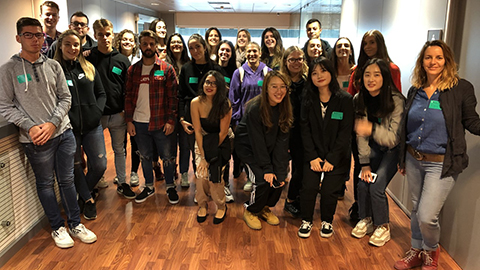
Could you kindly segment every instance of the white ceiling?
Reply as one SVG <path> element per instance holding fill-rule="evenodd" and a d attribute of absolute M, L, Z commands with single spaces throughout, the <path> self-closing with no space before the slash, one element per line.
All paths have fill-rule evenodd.
<path fill-rule="evenodd" d="M 341 0 L 273 0 L 275 1 L 269 0 L 216 0 L 115 0 L 119 2 L 129 3 L 134 5 L 155 10 L 159 12 L 233 12 L 244 13 L 288 13 L 297 12 L 301 7 L 313 2 L 328 2 L 329 4 L 332 2 L 341 2 Z"/>

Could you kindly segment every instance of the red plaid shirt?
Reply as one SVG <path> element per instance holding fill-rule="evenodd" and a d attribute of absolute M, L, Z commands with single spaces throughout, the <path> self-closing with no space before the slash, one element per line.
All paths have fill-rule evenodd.
<path fill-rule="evenodd" d="M 164 61 L 156 61 L 150 72 L 149 79 L 149 92 L 150 114 L 149 131 L 159 130 L 163 128 L 166 123 L 173 125 L 175 125 L 178 104 L 177 91 L 177 84 L 176 75 L 173 66 Z M 141 60 L 129 68 L 127 74 L 125 104 L 125 116 L 126 122 L 133 122 L 133 116 L 136 106 L 142 72 L 143 61 Z"/>

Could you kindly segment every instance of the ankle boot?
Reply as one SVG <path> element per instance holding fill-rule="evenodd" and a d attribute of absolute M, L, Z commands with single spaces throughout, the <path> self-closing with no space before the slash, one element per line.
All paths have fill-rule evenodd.
<path fill-rule="evenodd" d="M 422 266 L 422 270 L 436 270 L 438 266 L 438 262 L 440 251 L 439 247 L 437 247 L 437 249 L 429 251 L 423 251 L 422 254 L 423 262 Z"/>

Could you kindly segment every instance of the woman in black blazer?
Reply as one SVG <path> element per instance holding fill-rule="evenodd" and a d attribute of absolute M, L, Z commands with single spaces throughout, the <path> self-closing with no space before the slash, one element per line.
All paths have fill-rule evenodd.
<path fill-rule="evenodd" d="M 335 72 L 332 62 L 324 57 L 320 57 L 312 62 L 309 67 L 309 72 L 302 107 L 301 118 L 302 136 L 304 147 L 304 174 L 301 193 L 300 194 L 302 222 L 298 232 L 299 236 L 304 238 L 309 237 L 313 224 L 313 216 L 316 198 L 321 183 L 320 193 L 321 193 L 320 205 L 322 225 L 320 233 L 321 237 L 330 237 L 333 233 L 332 223 L 337 203 L 338 194 L 344 183 L 345 178 L 350 172 L 350 145 L 353 126 L 353 108 L 352 97 L 346 92 L 341 90 L 336 79 Z"/>

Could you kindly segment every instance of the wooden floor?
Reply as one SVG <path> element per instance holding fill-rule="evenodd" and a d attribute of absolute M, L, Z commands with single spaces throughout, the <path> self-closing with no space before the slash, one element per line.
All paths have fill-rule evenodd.
<path fill-rule="evenodd" d="M 330 239 L 321 238 L 319 234 L 319 206 L 317 201 L 314 219 L 314 228 L 309 239 L 302 239 L 297 236 L 297 230 L 302 220 L 292 218 L 283 211 L 286 189 L 273 211 L 281 220 L 280 226 L 271 226 L 262 221 L 263 230 L 257 231 L 249 229 L 243 221 L 243 203 L 249 197 L 242 189 L 245 179 L 244 173 L 239 179 L 231 180 L 231 189 L 235 197 L 235 202 L 228 205 L 227 219 L 220 225 L 213 225 L 214 205 L 211 201 L 209 215 L 206 223 L 198 224 L 196 220 L 197 205 L 193 202 L 195 186 L 193 183 L 189 189 L 178 188 L 180 199 L 179 205 L 170 205 L 167 200 L 164 181 L 156 183 L 156 194 L 140 204 L 116 194 L 116 186 L 111 182 L 114 176 L 113 153 L 110 148 L 109 137 L 106 136 L 108 156 L 109 160 L 106 175 L 110 187 L 101 190 L 97 203 L 98 219 L 91 221 L 81 220 L 87 227 L 96 233 L 98 240 L 95 244 L 85 244 L 76 239 L 74 248 L 62 249 L 56 247 L 50 235 L 51 231 L 48 225 L 24 246 L 2 269 L 73 269 L 197 269 L 216 270 L 233 269 L 264 270 L 349 269 L 393 269 L 394 262 L 402 257 L 410 245 L 409 219 L 389 198 L 392 240 L 380 248 L 368 245 L 368 236 L 361 239 L 353 238 L 350 233 L 354 225 L 349 221 L 347 212 L 352 203 L 353 194 L 350 182 L 344 201 L 339 201 L 333 225 L 335 233 Z M 443 248 L 438 269 L 460 269 Z M 194 181 L 194 174 L 190 171 L 190 182 Z M 130 168 L 129 161 L 126 168 Z M 133 190 L 139 192 L 138 187 Z"/>

